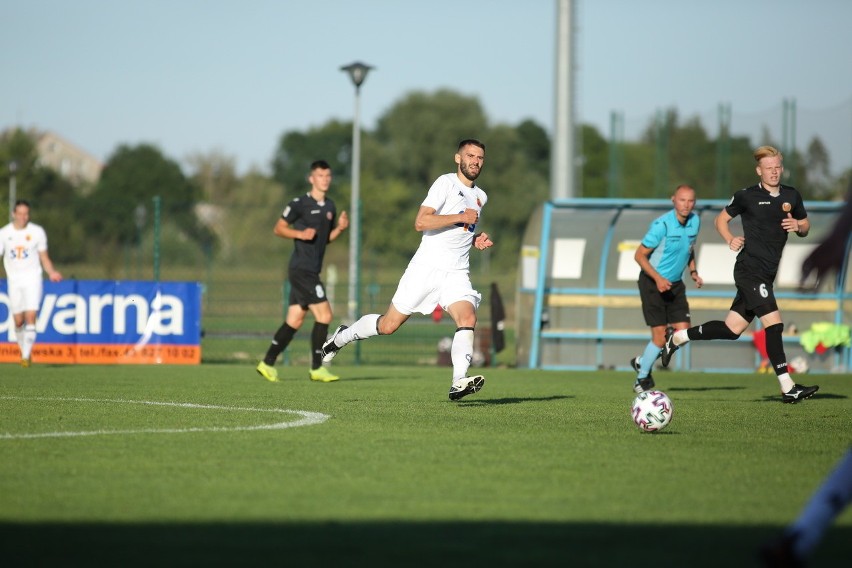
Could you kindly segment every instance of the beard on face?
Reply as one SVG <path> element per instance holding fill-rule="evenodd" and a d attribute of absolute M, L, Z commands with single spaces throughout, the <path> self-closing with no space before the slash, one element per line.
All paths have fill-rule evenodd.
<path fill-rule="evenodd" d="M 460 167 L 461 173 L 469 180 L 472 182 L 478 178 L 481 169 L 476 172 L 472 172 L 469 163 L 461 162 Z"/>

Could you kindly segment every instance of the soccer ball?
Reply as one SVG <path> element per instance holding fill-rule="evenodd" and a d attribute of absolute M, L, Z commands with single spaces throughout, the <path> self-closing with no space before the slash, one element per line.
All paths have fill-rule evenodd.
<path fill-rule="evenodd" d="M 808 360 L 804 357 L 798 356 L 792 359 L 788 364 L 788 370 L 795 374 L 803 374 L 808 372 L 809 368 Z"/>
<path fill-rule="evenodd" d="M 670 399 L 664 392 L 653 390 L 639 394 L 633 401 L 632 406 L 632 417 L 634 422 L 639 429 L 646 432 L 653 432 L 661 430 L 667 426 L 671 421 L 673 416 L 673 405 Z"/>

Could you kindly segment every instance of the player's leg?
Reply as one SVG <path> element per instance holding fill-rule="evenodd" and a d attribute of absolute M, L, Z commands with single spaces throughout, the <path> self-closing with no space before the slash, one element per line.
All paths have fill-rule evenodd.
<path fill-rule="evenodd" d="M 322 348 L 324 343 L 328 337 L 328 330 L 332 317 L 332 310 L 329 302 L 326 300 L 321 302 L 309 305 L 308 307 L 315 319 L 311 335 L 311 362 L 310 377 L 312 381 L 327 382 L 337 381 L 339 377 L 333 374 L 326 368 L 322 366 L 323 358 Z"/>
<path fill-rule="evenodd" d="M 291 304 L 288 309 L 285 321 L 276 332 L 262 361 L 258 363 L 256 369 L 258 373 L 269 381 L 274 382 L 278 381 L 278 374 L 274 366 L 279 356 L 287 347 L 292 340 L 296 332 L 302 326 L 307 309 L 297 304 Z"/>
<path fill-rule="evenodd" d="M 473 356 L 474 338 L 477 319 L 476 311 L 482 296 L 472 288 L 468 275 L 454 274 L 448 276 L 441 293 L 441 305 L 445 306 L 448 313 L 453 319 L 457 327 L 453 339 L 451 349 L 451 359 L 453 367 L 452 380 L 449 396 L 450 400 L 458 400 L 470 394 L 478 392 L 484 386 L 485 378 L 481 375 L 468 375 Z"/>
<path fill-rule="evenodd" d="M 391 335 L 411 316 L 400 311 L 391 303 L 384 315 L 368 314 L 361 317 L 350 326 L 340 325 L 333 334 L 322 346 L 322 362 L 329 362 L 334 358 L 341 348 L 354 341 L 367 339 L 380 335 Z"/>
<path fill-rule="evenodd" d="M 767 354 L 779 382 L 782 395 L 782 403 L 796 403 L 811 397 L 819 390 L 819 386 L 807 386 L 796 384 L 789 374 L 786 356 L 783 344 L 783 325 L 780 312 L 773 302 L 769 309 L 774 308 L 771 312 L 758 314 L 765 330 Z"/>
<path fill-rule="evenodd" d="M 662 365 L 667 366 L 674 352 L 683 344 L 693 340 L 736 340 L 748 327 L 753 319 L 755 314 L 746 308 L 746 299 L 739 290 L 724 321 L 715 320 L 681 330 L 667 332 L 665 343 L 661 352 Z"/>
<path fill-rule="evenodd" d="M 655 384 L 652 373 L 652 369 L 655 362 L 659 356 L 664 340 L 667 326 L 665 324 L 652 326 L 651 331 L 652 338 L 646 345 L 642 354 L 636 357 L 631 360 L 631 365 L 637 373 L 634 385 L 634 392 L 639 393 L 654 389 Z"/>
<path fill-rule="evenodd" d="M 651 371 L 655 362 L 659 355 L 664 342 L 668 318 L 666 302 L 657 288 L 655 281 L 642 272 L 637 283 L 639 291 L 644 320 L 651 330 L 651 339 L 646 345 L 642 354 L 631 359 L 630 363 L 637 374 L 634 386 L 634 392 L 639 393 L 653 389 L 655 385 Z"/>
<path fill-rule="evenodd" d="M 25 367 L 29 367 L 32 359 L 32 353 L 36 340 L 37 333 L 36 328 L 37 313 L 41 303 L 43 288 L 43 281 L 40 275 L 37 278 L 27 279 L 22 283 L 22 292 L 23 324 L 19 344 L 21 351 L 21 365 Z"/>
<path fill-rule="evenodd" d="M 37 334 L 36 327 L 36 318 L 37 312 L 29 310 L 24 313 L 23 340 L 21 344 L 22 366 L 29 366 L 32 358 L 32 353 Z"/>
<path fill-rule="evenodd" d="M 379 335 L 389 335 L 395 332 L 414 312 L 418 311 L 428 315 L 433 311 L 437 300 L 436 292 L 432 284 L 436 278 L 435 271 L 419 266 L 409 265 L 399 282 L 397 289 L 385 314 L 366 314 L 350 326 L 340 325 L 331 337 L 323 345 L 323 362 L 330 362 L 340 349 L 355 340 L 362 340 Z"/>
<path fill-rule="evenodd" d="M 23 354 L 24 332 L 24 315 L 23 311 L 13 314 L 15 328 L 16 342 L 22 355 L 22 364 L 24 364 Z"/>

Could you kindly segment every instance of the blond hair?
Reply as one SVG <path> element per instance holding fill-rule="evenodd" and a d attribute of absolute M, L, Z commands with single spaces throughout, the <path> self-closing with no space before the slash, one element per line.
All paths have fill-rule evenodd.
<path fill-rule="evenodd" d="M 769 157 L 780 157 L 783 161 L 783 156 L 779 150 L 772 146 L 765 145 L 756 149 L 753 154 L 755 160 L 759 165 L 761 159 Z"/>

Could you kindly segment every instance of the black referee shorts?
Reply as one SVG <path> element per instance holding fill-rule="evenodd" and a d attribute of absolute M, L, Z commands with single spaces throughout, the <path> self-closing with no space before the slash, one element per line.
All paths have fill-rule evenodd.
<path fill-rule="evenodd" d="M 642 311 L 646 324 L 651 327 L 665 326 L 669 324 L 684 322 L 690 323 L 689 307 L 686 295 L 686 289 L 683 281 L 672 282 L 672 288 L 664 293 L 658 291 L 655 281 L 642 271 L 638 281 L 638 285 L 642 306 Z"/>

